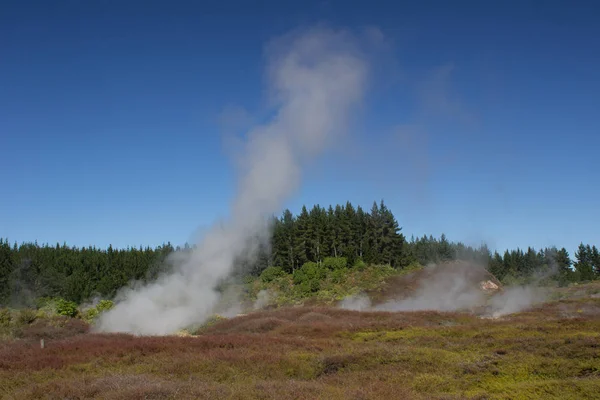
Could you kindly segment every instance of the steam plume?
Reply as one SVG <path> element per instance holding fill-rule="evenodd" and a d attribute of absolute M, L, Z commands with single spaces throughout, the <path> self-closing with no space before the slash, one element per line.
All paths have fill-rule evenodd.
<path fill-rule="evenodd" d="M 230 209 L 230 219 L 214 225 L 194 251 L 178 262 L 173 272 L 146 286 L 125 289 L 119 294 L 116 306 L 99 320 L 97 329 L 106 332 L 128 332 L 136 334 L 168 334 L 206 319 L 217 304 L 219 296 L 215 289 L 219 282 L 230 274 L 236 261 L 254 256 L 257 246 L 256 237 L 266 239 L 269 232 L 265 217 L 280 211 L 284 203 L 299 187 L 303 166 L 331 146 L 344 131 L 355 107 L 359 105 L 365 90 L 368 66 L 366 58 L 359 50 L 358 42 L 349 33 L 317 28 L 300 34 L 296 32 L 273 41 L 267 48 L 267 72 L 268 88 L 276 108 L 273 118 L 268 123 L 254 128 L 248 134 L 238 164 L 239 168 L 237 192 Z"/>
<path fill-rule="evenodd" d="M 490 281 L 491 277 L 483 266 L 476 263 L 460 261 L 458 262 L 427 266 L 424 270 L 405 277 L 406 282 L 410 282 L 409 286 L 415 285 L 415 290 L 411 291 L 408 287 L 400 288 L 399 294 L 405 297 L 391 299 L 379 304 L 371 304 L 370 298 L 364 294 L 347 297 L 337 305 L 341 308 L 357 310 L 387 311 L 391 312 L 432 310 L 445 312 L 450 311 L 471 311 L 479 313 L 483 312 L 487 316 L 495 318 L 525 310 L 546 300 L 548 295 L 548 290 L 538 284 L 557 271 L 552 265 L 548 270 L 538 272 L 531 276 L 532 282 L 524 285 L 506 287 L 500 290 L 494 290 L 487 292 L 483 289 L 482 284 Z"/>
<path fill-rule="evenodd" d="M 410 297 L 400 300 L 392 300 L 377 306 L 377 310 L 392 311 L 411 311 L 422 310 L 453 311 L 471 308 L 485 303 L 485 296 L 478 283 L 485 278 L 484 270 L 481 266 L 456 264 L 458 265 L 436 265 L 427 267 L 428 274 L 421 277 L 416 291 Z"/>

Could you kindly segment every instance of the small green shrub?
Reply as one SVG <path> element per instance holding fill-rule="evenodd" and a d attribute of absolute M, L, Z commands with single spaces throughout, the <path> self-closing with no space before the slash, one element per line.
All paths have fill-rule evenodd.
<path fill-rule="evenodd" d="M 110 310 L 111 309 L 114 307 L 114 302 L 110 300 L 100 300 L 96 307 L 96 308 L 98 312 L 99 313 Z"/>
<path fill-rule="evenodd" d="M 81 315 L 82 319 L 91 324 L 94 320 L 99 314 L 97 308 L 93 307 L 88 309 L 87 309 L 81 313 Z"/>
<path fill-rule="evenodd" d="M 353 266 L 353 268 L 358 269 L 356 270 L 362 271 L 367 267 L 366 263 L 360 258 L 358 258 L 355 262 Z"/>
<path fill-rule="evenodd" d="M 343 283 L 345 279 L 348 272 L 348 268 L 342 268 L 344 269 L 339 268 L 341 269 L 336 269 L 330 272 L 329 275 L 331 282 L 337 284 Z"/>
<path fill-rule="evenodd" d="M 35 302 L 36 308 L 41 309 L 54 306 L 55 299 L 51 297 L 40 297 L 35 300 Z"/>
<path fill-rule="evenodd" d="M 307 262 L 298 270 L 294 271 L 293 278 L 294 283 L 304 295 L 316 292 L 320 289 L 321 281 L 326 278 L 327 273 L 326 269 L 314 262 Z"/>
<path fill-rule="evenodd" d="M 262 281 L 262 282 L 267 283 L 271 282 L 276 279 L 285 275 L 285 273 L 281 267 L 272 266 L 267 268 L 261 273 L 260 277 Z"/>
<path fill-rule="evenodd" d="M 110 300 L 100 300 L 96 306 L 85 309 L 80 313 L 82 319 L 91 324 L 100 314 L 113 308 L 114 306 L 114 302 Z"/>
<path fill-rule="evenodd" d="M 53 316 L 57 314 L 56 309 L 56 303 L 58 299 L 49 297 L 37 298 L 36 302 L 37 312 L 38 318 L 48 318 Z"/>
<path fill-rule="evenodd" d="M 75 302 L 69 301 L 62 299 L 57 299 L 56 302 L 56 311 L 58 315 L 68 316 L 69 317 L 74 317 L 78 314 L 78 310 L 77 305 Z"/>
<path fill-rule="evenodd" d="M 35 310 L 29 309 L 22 309 L 18 312 L 17 317 L 17 321 L 19 324 L 26 325 L 33 323 L 36 319 L 37 318 L 37 314 Z"/>
<path fill-rule="evenodd" d="M 6 308 L 2 308 L 1 310 L 0 308 L 0 326 L 5 327 L 11 326 L 10 325 L 12 321 L 12 314 L 10 310 Z"/>
<path fill-rule="evenodd" d="M 344 257 L 326 257 L 323 261 L 323 266 L 327 269 L 332 270 L 345 269 L 347 266 L 347 259 Z"/>

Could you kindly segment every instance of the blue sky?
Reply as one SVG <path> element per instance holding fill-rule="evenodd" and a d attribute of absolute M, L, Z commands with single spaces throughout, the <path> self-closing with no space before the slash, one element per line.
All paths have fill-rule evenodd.
<path fill-rule="evenodd" d="M 227 213 L 234 187 L 234 174 L 222 133 L 237 124 L 261 119 L 265 102 L 263 47 L 268 41 L 291 30 L 319 24 L 356 31 L 375 26 L 385 35 L 386 48 L 361 117 L 345 142 L 306 173 L 301 191 L 287 204 L 296 213 L 302 204 L 335 204 L 349 200 L 366 208 L 383 197 L 398 219 L 405 235 L 440 234 L 471 244 L 486 242 L 493 248 L 564 246 L 572 253 L 579 242 L 600 245 L 600 188 L 598 184 L 600 137 L 600 7 L 592 2 L 532 2 L 426 1 L 403 6 L 400 2 L 280 2 L 92 1 L 6 1 L 0 16 L 0 165 L 4 179 L 0 196 L 0 235 L 10 240 L 120 247 L 171 243 L 182 244 Z"/>

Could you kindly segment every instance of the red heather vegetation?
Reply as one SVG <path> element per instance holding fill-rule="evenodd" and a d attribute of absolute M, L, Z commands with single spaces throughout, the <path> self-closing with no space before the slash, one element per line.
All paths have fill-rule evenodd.
<path fill-rule="evenodd" d="M 259 312 L 219 322 L 198 332 L 196 336 L 138 337 L 122 334 L 89 334 L 80 320 L 37 321 L 25 327 L 19 339 L 0 342 L 0 390 L 7 399 L 277 399 L 516 399 L 521 398 L 574 399 L 597 398 L 600 385 L 600 299 L 588 295 L 545 304 L 525 312 L 498 319 L 483 319 L 467 313 L 416 312 L 358 312 L 322 307 L 292 307 Z M 45 349 L 40 348 L 40 337 L 45 338 Z"/>

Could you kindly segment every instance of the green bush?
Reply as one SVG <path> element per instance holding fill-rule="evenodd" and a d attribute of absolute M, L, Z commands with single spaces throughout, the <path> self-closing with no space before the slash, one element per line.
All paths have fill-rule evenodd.
<path fill-rule="evenodd" d="M 329 275 L 332 283 L 338 284 L 343 283 L 348 273 L 348 269 L 346 268 L 342 268 L 344 269 L 336 269 L 332 271 L 331 271 Z"/>
<path fill-rule="evenodd" d="M 345 269 L 347 266 L 347 258 L 343 257 L 326 257 L 323 261 L 323 266 L 327 269 L 332 270 Z"/>
<path fill-rule="evenodd" d="M 114 302 L 110 300 L 102 300 L 97 304 L 96 308 L 98 312 L 99 313 L 110 310 L 111 309 L 114 307 Z"/>
<path fill-rule="evenodd" d="M 70 317 L 74 317 L 78 314 L 78 310 L 77 305 L 75 302 L 69 301 L 62 299 L 57 299 L 56 302 L 56 310 L 57 314 Z"/>
<path fill-rule="evenodd" d="M 321 281 L 326 278 L 327 273 L 326 269 L 313 262 L 307 262 L 298 270 L 294 271 L 293 278 L 294 284 L 298 286 L 303 294 L 313 293 L 318 291 L 320 289 Z"/>
<path fill-rule="evenodd" d="M 49 297 L 40 297 L 35 300 L 35 304 L 38 309 L 42 309 L 52 307 L 54 307 L 54 302 L 55 304 L 56 299 Z"/>
<path fill-rule="evenodd" d="M 362 271 L 367 267 L 366 263 L 360 258 L 358 258 L 355 262 L 353 266 L 353 268 L 358 269 L 356 270 Z"/>
<path fill-rule="evenodd" d="M 37 314 L 35 310 L 31 309 L 21 309 L 18 313 L 17 317 L 17 321 L 19 324 L 26 325 L 30 324 L 36 320 L 37 316 Z"/>
<path fill-rule="evenodd" d="M 318 303 L 329 303 L 343 299 L 347 296 L 363 291 L 373 290 L 379 288 L 389 276 L 407 273 L 412 269 L 422 268 L 416 263 L 399 271 L 388 265 L 366 265 L 361 261 L 356 262 L 352 268 L 341 268 L 345 262 L 332 257 L 327 263 L 327 268 L 325 262 L 319 264 L 312 262 L 306 263 L 292 274 L 285 274 L 267 283 L 263 281 L 262 276 L 256 278 L 247 288 L 249 295 L 248 299 L 254 300 L 258 292 L 268 289 L 272 295 L 272 304 L 279 306 L 286 306 L 303 303 L 309 298 L 313 298 Z M 268 276 L 272 272 L 267 272 L 264 276 Z"/>
<path fill-rule="evenodd" d="M 89 323 L 92 323 L 100 314 L 113 308 L 114 306 L 114 302 L 110 300 L 100 300 L 96 306 L 88 308 L 82 311 L 81 314 L 82 319 L 83 319 Z"/>
<path fill-rule="evenodd" d="M 414 261 L 412 262 L 403 268 L 402 268 L 401 272 L 403 273 L 407 273 L 412 272 L 423 269 L 423 267 L 418 261 Z"/>
<path fill-rule="evenodd" d="M 10 310 L 6 308 L 2 308 L 1 310 L 0 308 L 0 326 L 5 327 L 9 326 L 11 324 L 12 320 L 12 314 Z"/>
<path fill-rule="evenodd" d="M 94 307 L 92 307 L 82 312 L 81 316 L 86 322 L 91 323 L 93 322 L 95 318 L 99 315 L 98 309 Z"/>
<path fill-rule="evenodd" d="M 272 266 L 267 268 L 261 273 L 260 277 L 262 281 L 262 282 L 267 283 L 271 282 L 277 278 L 281 277 L 285 275 L 285 273 L 281 267 L 278 267 Z"/>

